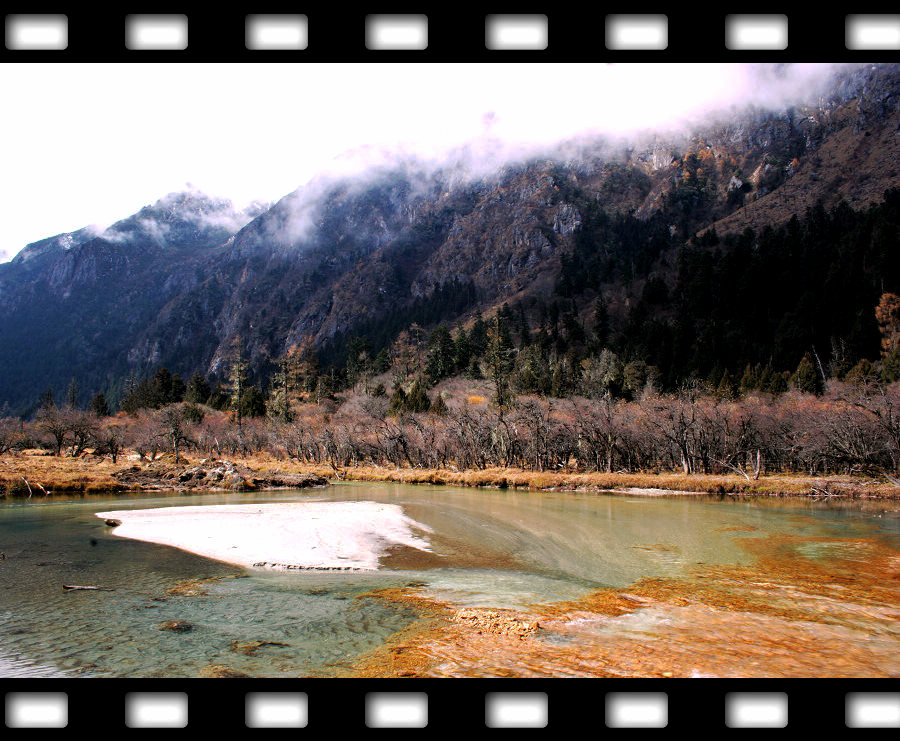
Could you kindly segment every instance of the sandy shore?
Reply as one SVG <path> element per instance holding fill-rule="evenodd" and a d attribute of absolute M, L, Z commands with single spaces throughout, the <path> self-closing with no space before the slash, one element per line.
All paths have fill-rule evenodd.
<path fill-rule="evenodd" d="M 379 565 L 379 558 L 387 554 L 389 547 L 404 546 L 430 552 L 429 542 L 413 530 L 430 532 L 430 528 L 407 517 L 398 505 L 363 501 L 353 502 L 314 502 L 195 506 L 99 512 L 95 515 L 102 519 L 114 519 L 122 522 L 113 532 L 117 536 L 171 546 L 217 560 L 248 567 L 280 569 L 349 570 L 376 570 Z"/>

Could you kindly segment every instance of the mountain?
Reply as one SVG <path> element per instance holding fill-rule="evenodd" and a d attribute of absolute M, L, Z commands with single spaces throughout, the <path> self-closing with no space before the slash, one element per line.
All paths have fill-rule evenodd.
<path fill-rule="evenodd" d="M 316 179 L 268 208 L 238 214 L 230 203 L 196 193 L 172 194 L 104 231 L 84 229 L 30 244 L 0 270 L 0 403 L 15 413 L 28 413 L 48 386 L 60 394 L 74 376 L 85 397 L 100 389 L 115 400 L 128 382 L 164 366 L 185 376 L 197 371 L 216 378 L 238 345 L 247 353 L 256 382 L 264 383 L 276 360 L 292 347 L 310 346 L 327 362 L 342 363 L 350 337 L 364 334 L 375 352 L 414 321 L 426 327 L 470 321 L 478 311 L 489 315 L 505 302 L 532 308 L 562 295 L 573 304 L 575 316 L 586 325 L 598 295 L 608 304 L 613 326 L 623 328 L 648 285 L 675 288 L 679 251 L 684 245 L 714 243 L 726 235 L 777 227 L 819 204 L 830 210 L 844 200 L 857 210 L 882 201 L 886 190 L 900 184 L 900 68 L 896 65 L 860 65 L 839 70 L 829 92 L 812 105 L 742 111 L 706 120 L 691 133 L 651 135 L 624 141 L 594 138 L 572 142 L 552 153 L 478 173 L 452 162 L 436 167 L 408 159 L 352 177 Z M 589 268 L 595 272 L 591 281 L 571 279 Z"/>
<path fill-rule="evenodd" d="M 144 361 L 150 363 L 169 339 L 153 335 L 153 325 L 160 312 L 179 295 L 194 290 L 213 255 L 222 251 L 237 230 L 255 214 L 236 212 L 227 201 L 212 199 L 197 193 L 172 194 L 102 231 L 90 227 L 28 245 L 9 263 L 0 266 L 0 343 L 5 357 L 0 369 L 1 402 L 6 402 L 19 408 L 31 402 L 35 388 L 55 387 L 59 393 L 68 382 L 63 377 L 77 378 L 85 391 L 103 389 L 113 390 Z M 203 342 L 202 336 L 195 332 L 191 342 Z"/>

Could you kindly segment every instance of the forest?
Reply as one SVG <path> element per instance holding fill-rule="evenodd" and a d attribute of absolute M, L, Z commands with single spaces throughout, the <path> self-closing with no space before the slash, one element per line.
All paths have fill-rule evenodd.
<path fill-rule="evenodd" d="M 83 406 L 75 378 L 60 402 L 48 388 L 33 419 L 0 419 L 0 454 L 42 447 L 57 456 L 106 455 L 114 460 L 127 448 L 145 459 L 192 450 L 205 456 L 267 455 L 339 468 L 363 465 L 468 469 L 511 467 L 537 471 L 679 471 L 685 474 L 733 473 L 749 480 L 774 472 L 865 474 L 897 483 L 900 470 L 900 189 L 893 189 L 881 204 L 857 211 L 844 204 L 827 213 L 820 206 L 778 228 L 719 238 L 712 229 L 679 246 L 662 222 L 594 211 L 582 224 L 573 254 L 563 259 L 553 295 L 502 305 L 486 317 L 479 310 L 453 327 L 438 322 L 473 302 L 473 285 L 457 283 L 414 306 L 413 321 L 395 311 L 388 326 L 362 327 L 369 332 L 339 337 L 325 350 L 297 346 L 273 363 L 270 378 L 254 378 L 241 346 L 236 344 L 226 373 L 215 379 L 196 373 L 186 381 L 160 367 L 151 378 L 130 379 L 117 413 L 101 392 Z M 615 286 L 630 286 L 637 297 L 624 312 Z"/>

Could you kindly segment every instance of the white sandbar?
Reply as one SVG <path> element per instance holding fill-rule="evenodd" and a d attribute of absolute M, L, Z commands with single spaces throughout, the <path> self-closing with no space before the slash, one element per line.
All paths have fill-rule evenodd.
<path fill-rule="evenodd" d="M 412 528 L 427 532 L 431 529 L 407 517 L 400 506 L 367 501 L 341 502 L 312 501 L 314 502 L 170 507 L 95 513 L 98 518 L 120 520 L 121 524 L 112 532 L 117 536 L 171 546 L 217 560 L 249 567 L 288 569 L 340 570 L 347 569 L 376 570 L 379 559 L 392 546 L 406 546 L 425 551 L 431 550 L 427 541 L 413 533 Z"/>

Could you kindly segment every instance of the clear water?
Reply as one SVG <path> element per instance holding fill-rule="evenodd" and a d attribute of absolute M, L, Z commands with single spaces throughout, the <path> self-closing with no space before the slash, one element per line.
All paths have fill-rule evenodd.
<path fill-rule="evenodd" d="M 887 540 L 900 546 L 900 517 L 894 512 L 669 498 L 632 499 L 608 496 L 511 492 L 376 484 L 340 484 L 314 493 L 216 494 L 14 502 L 0 504 L 0 644 L 0 676 L 205 676 L 219 666 L 254 676 L 341 676 L 359 657 L 417 619 L 415 612 L 370 595 L 371 590 L 421 583 L 429 595 L 464 606 L 514 607 L 578 597 L 597 587 L 623 587 L 646 576 L 679 576 L 698 564 L 742 564 L 754 559 L 741 544 L 743 538 L 783 534 Z M 433 555 L 410 551 L 385 559 L 383 569 L 375 573 L 279 572 L 243 569 L 168 547 L 115 537 L 93 513 L 115 509 L 309 500 L 374 500 L 401 505 L 407 515 L 431 528 Z M 829 544 L 807 545 L 806 557 L 829 559 Z M 159 628 L 168 621 L 188 621 L 193 630 L 179 633 Z M 111 591 L 63 591 L 62 584 L 102 586 Z M 195 579 L 193 594 L 171 593 L 173 587 Z"/>

